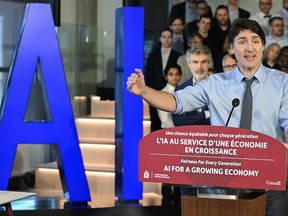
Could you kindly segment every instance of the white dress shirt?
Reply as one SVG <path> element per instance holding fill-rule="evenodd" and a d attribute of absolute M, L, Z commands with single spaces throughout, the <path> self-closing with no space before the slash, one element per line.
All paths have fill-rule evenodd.
<path fill-rule="evenodd" d="M 266 16 L 266 14 L 263 13 L 263 12 L 259 12 L 255 14 L 249 18 L 249 19 L 257 21 L 263 30 L 266 36 L 269 35 L 269 17 Z M 266 17 L 265 19 L 265 15 Z"/>
<path fill-rule="evenodd" d="M 167 128 L 174 127 L 174 125 L 171 112 L 168 112 L 157 109 L 159 118 L 161 121 L 161 128 Z M 170 93 L 174 92 L 175 88 L 175 87 L 171 85 L 168 82 L 166 85 L 161 91 L 164 91 Z"/>
<path fill-rule="evenodd" d="M 275 43 L 279 44 L 281 48 L 285 46 L 288 46 L 288 37 L 285 35 L 284 34 L 281 38 L 277 39 L 273 38 L 271 35 L 267 35 L 265 39 L 266 39 L 266 43 L 265 48 L 267 48 L 271 43 Z"/>
<path fill-rule="evenodd" d="M 161 48 L 162 63 L 163 71 L 165 70 L 169 57 L 170 56 L 171 48 L 167 51 L 169 52 L 165 52 L 165 54 L 163 48 Z"/>
<path fill-rule="evenodd" d="M 278 11 L 274 14 L 273 13 L 273 17 L 278 16 L 283 18 L 284 26 L 285 26 L 284 30 L 284 34 L 287 35 L 288 35 L 288 11 L 283 8 L 282 9 Z"/>

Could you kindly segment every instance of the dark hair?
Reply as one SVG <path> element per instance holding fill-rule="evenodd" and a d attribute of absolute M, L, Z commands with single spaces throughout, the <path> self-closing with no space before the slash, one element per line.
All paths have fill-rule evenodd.
<path fill-rule="evenodd" d="M 274 20 L 281 20 L 283 23 L 283 18 L 278 16 L 273 16 L 273 17 L 269 19 L 269 26 L 271 26 Z"/>
<path fill-rule="evenodd" d="M 166 28 L 161 29 L 160 36 L 161 36 L 163 32 L 168 31 L 173 35 L 173 31 L 169 28 L 168 27 Z"/>
<path fill-rule="evenodd" d="M 260 38 L 264 47 L 266 43 L 265 36 L 265 35 L 260 25 L 256 21 L 244 18 L 240 18 L 242 19 L 236 19 L 232 24 L 227 37 L 227 38 L 229 46 L 230 48 L 234 41 L 234 40 L 241 31 L 245 30 L 249 30 L 257 34 Z"/>
<path fill-rule="evenodd" d="M 180 75 L 182 75 L 182 71 L 180 66 L 177 64 L 173 65 L 170 65 L 166 67 L 164 71 L 164 75 L 167 76 L 170 69 L 172 68 L 176 68 L 179 72 Z"/>
<path fill-rule="evenodd" d="M 198 32 L 192 32 L 187 35 L 187 40 L 189 40 L 195 37 L 199 37 L 203 42 L 203 36 Z"/>
<path fill-rule="evenodd" d="M 208 7 L 208 3 L 204 0 L 199 0 L 195 3 L 197 4 L 195 6 L 197 10 L 198 5 L 202 3 L 205 3 Z"/>
<path fill-rule="evenodd" d="M 200 17 L 198 19 L 198 24 L 202 19 L 203 18 L 209 18 L 211 21 L 212 22 L 212 17 L 210 15 L 206 14 L 204 14 L 200 15 Z M 213 23 L 211 23 L 211 24 L 212 24 Z"/>
<path fill-rule="evenodd" d="M 181 21 L 184 26 L 184 21 L 181 17 L 175 16 L 173 18 L 172 16 L 169 22 L 169 26 L 170 24 L 171 26 L 176 19 L 182 20 Z"/>
<path fill-rule="evenodd" d="M 227 10 L 228 14 L 229 12 L 229 10 L 227 6 L 225 5 L 220 5 L 216 8 L 214 16 L 215 18 L 218 12 L 218 10 L 223 9 Z"/>

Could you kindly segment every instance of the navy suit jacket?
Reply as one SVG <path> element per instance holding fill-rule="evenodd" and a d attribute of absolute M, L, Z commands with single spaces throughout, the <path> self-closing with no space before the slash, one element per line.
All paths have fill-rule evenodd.
<path fill-rule="evenodd" d="M 204 106 L 200 112 L 197 110 L 183 114 L 172 114 L 172 118 L 175 126 L 192 125 L 210 125 L 210 118 L 206 119 L 205 115 L 204 110 L 209 110 L 206 108 Z M 182 89 L 183 89 L 188 86 L 192 86 L 193 84 L 193 77 L 182 84 L 176 87 L 175 91 Z"/>

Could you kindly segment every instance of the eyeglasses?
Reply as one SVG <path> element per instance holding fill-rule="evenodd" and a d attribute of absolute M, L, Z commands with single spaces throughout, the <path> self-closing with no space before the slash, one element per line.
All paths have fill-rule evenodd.
<path fill-rule="evenodd" d="M 278 27 L 276 28 L 284 27 L 284 24 L 276 24 L 271 26 Z"/>
<path fill-rule="evenodd" d="M 261 2 L 258 4 L 263 5 L 269 5 L 272 4 L 268 2 L 268 3 Z"/>
<path fill-rule="evenodd" d="M 238 64 L 233 64 L 231 65 L 225 65 L 224 64 L 223 69 L 226 68 L 233 68 L 234 69 L 237 65 Z"/>

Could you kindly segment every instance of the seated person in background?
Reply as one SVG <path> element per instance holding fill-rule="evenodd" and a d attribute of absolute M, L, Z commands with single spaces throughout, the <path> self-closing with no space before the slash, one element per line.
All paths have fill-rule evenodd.
<path fill-rule="evenodd" d="M 164 76 L 167 81 L 167 82 L 166 86 L 160 91 L 170 92 L 169 93 L 175 92 L 174 91 L 180 80 L 182 72 L 180 66 L 176 64 L 177 65 L 172 65 L 167 67 L 164 72 Z M 158 115 L 161 121 L 161 128 L 167 128 L 174 127 L 174 124 L 172 118 L 171 112 L 167 112 L 158 109 Z"/>
<path fill-rule="evenodd" d="M 166 85 L 161 91 L 169 92 L 170 93 L 174 92 L 175 88 L 179 82 L 181 77 L 181 69 L 179 65 L 175 64 L 167 67 L 164 72 L 165 78 L 167 80 L 167 84 Z M 162 195 L 162 206 L 179 205 L 180 205 L 181 199 L 180 191 L 180 187 L 165 185 L 163 184 L 161 189 Z M 163 128 L 167 128 L 174 127 L 174 122 L 173 124 L 172 116 L 170 112 L 166 112 L 158 109 L 158 115 L 161 121 L 161 127 Z"/>
<path fill-rule="evenodd" d="M 236 58 L 232 55 L 231 54 L 227 54 L 223 57 L 222 62 L 223 72 L 227 72 L 232 70 L 237 66 L 237 62 Z"/>
<path fill-rule="evenodd" d="M 173 34 L 173 39 L 172 48 L 176 51 L 182 54 L 184 54 L 188 47 L 186 36 L 184 33 L 185 25 L 182 19 L 178 17 L 173 17 L 171 21 L 170 19 L 170 29 L 172 30 Z"/>
<path fill-rule="evenodd" d="M 178 58 L 177 63 L 181 68 L 182 72 L 182 75 L 180 80 L 179 85 L 190 79 L 192 76 L 192 74 L 190 69 L 188 66 L 186 58 L 186 53 L 185 53 Z M 201 35 L 197 32 L 196 32 L 189 35 L 188 38 L 187 42 L 189 47 L 191 48 L 197 45 L 203 45 L 203 39 Z"/>
<path fill-rule="evenodd" d="M 288 73 L 288 46 L 285 46 L 282 48 L 281 49 L 279 57 L 279 64 L 281 68 L 279 69 L 282 71 Z"/>
<path fill-rule="evenodd" d="M 195 46 L 188 50 L 186 54 L 187 62 L 193 76 L 187 81 L 181 85 L 176 87 L 175 91 L 182 89 L 188 86 L 192 86 L 197 85 L 197 83 L 208 78 L 208 72 L 210 61 L 212 61 L 211 50 L 206 46 L 197 45 L 199 46 Z M 177 114 L 172 114 L 173 121 L 175 126 L 190 125 L 210 125 L 210 114 L 206 106 L 201 108 L 194 111 L 185 113 Z"/>
<path fill-rule="evenodd" d="M 186 28 L 186 34 L 188 35 L 190 33 L 198 30 L 198 26 L 197 24 L 200 18 L 200 16 L 205 15 L 207 15 L 211 17 L 211 18 L 213 17 L 211 9 L 207 2 L 203 0 L 199 0 L 196 2 L 195 9 L 195 10 L 198 16 L 197 19 L 196 19 L 191 22 L 187 23 Z"/>
<path fill-rule="evenodd" d="M 264 66 L 274 69 L 280 70 L 280 65 L 277 63 L 281 48 L 279 44 L 275 43 L 271 43 L 265 50 L 263 56 L 262 62 Z"/>
<path fill-rule="evenodd" d="M 279 44 L 281 48 L 288 45 L 288 39 L 286 35 L 284 33 L 284 21 L 282 17 L 272 17 L 269 21 L 270 31 L 270 35 L 266 36 L 266 43 L 265 48 L 266 48 L 272 43 L 277 43 Z"/>
<path fill-rule="evenodd" d="M 272 9 L 273 3 L 272 5 L 272 0 L 259 0 L 258 4 L 259 10 L 258 12 L 251 16 L 250 17 L 249 19 L 257 21 L 261 27 L 267 37 L 269 34 L 269 19 L 271 18 L 270 11 Z"/>
<path fill-rule="evenodd" d="M 163 75 L 166 67 L 170 65 L 175 65 L 178 59 L 181 54 L 177 52 L 172 48 L 173 34 L 172 30 L 169 28 L 165 28 L 161 30 L 161 34 L 159 39 L 160 43 L 148 56 L 145 72 L 145 81 L 147 85 L 152 88 L 157 90 L 161 90 L 167 83 L 167 82 Z M 150 127 L 151 132 L 161 129 L 161 122 L 157 113 L 157 109 L 152 106 L 149 106 L 149 111 L 151 124 Z"/>

